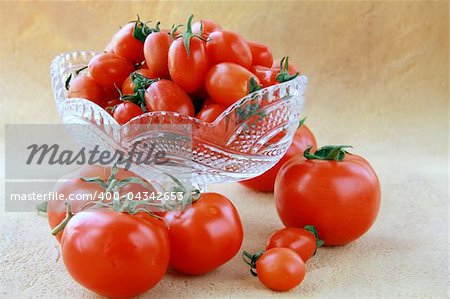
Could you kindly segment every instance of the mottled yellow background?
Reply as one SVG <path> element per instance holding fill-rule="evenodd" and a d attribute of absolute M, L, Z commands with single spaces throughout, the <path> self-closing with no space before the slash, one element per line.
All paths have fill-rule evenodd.
<path fill-rule="evenodd" d="M 333 296 L 379 297 L 384 296 L 418 297 L 429 296 L 443 297 L 447 291 L 448 275 L 448 140 L 449 2 L 404 1 L 400 2 L 209 2 L 158 2 L 0 3 L 0 77 L 2 123 L 53 123 L 59 121 L 53 101 L 50 83 L 49 66 L 52 58 L 61 52 L 86 49 L 102 50 L 118 26 L 134 18 L 137 13 L 144 19 L 159 20 L 168 27 L 173 23 L 183 23 L 191 12 L 198 18 L 212 18 L 226 28 L 241 32 L 246 38 L 269 44 L 276 56 L 288 55 L 309 79 L 307 94 L 307 123 L 315 133 L 320 144 L 353 144 L 355 152 L 366 156 L 379 174 L 383 191 L 383 203 L 379 218 L 372 230 L 361 240 L 345 247 L 321 250 L 309 266 L 307 277 L 302 285 L 289 293 L 279 294 L 268 291 L 248 274 L 239 256 L 220 269 L 206 276 L 193 278 L 170 274 L 154 289 L 148 293 L 148 297 L 201 297 L 206 296 L 237 297 L 296 296 L 308 297 Z M 1 243 L 0 294 L 8 297 L 49 296 L 89 297 L 93 295 L 74 283 L 65 272 L 61 261 L 55 262 L 57 254 L 44 219 L 35 215 L 4 213 L 2 208 L 0 236 Z M 242 216 L 246 235 L 243 246 L 251 251 L 262 248 L 268 235 L 281 226 L 274 208 L 272 195 L 255 193 L 236 184 L 212 187 L 233 199 Z"/>

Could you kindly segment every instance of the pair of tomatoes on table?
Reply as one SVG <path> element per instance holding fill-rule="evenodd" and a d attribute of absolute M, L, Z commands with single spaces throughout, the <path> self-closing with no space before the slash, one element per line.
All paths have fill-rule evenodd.
<path fill-rule="evenodd" d="M 76 72 L 67 83 L 69 98 L 86 98 L 108 110 L 120 125 L 146 112 L 168 111 L 199 118 L 207 122 L 212 122 L 231 105 L 243 97 L 261 88 L 290 80 L 298 75 L 297 69 L 288 63 L 288 57 L 274 62 L 271 50 L 265 45 L 245 40 L 241 35 L 235 32 L 222 29 L 220 25 L 210 20 L 199 21 L 192 24 L 192 14 L 186 24 L 184 32 L 179 32 L 180 26 L 172 26 L 171 30 L 161 29 L 159 21 L 153 29 L 139 20 L 128 23 L 115 33 L 104 52 L 92 58 L 85 73 Z"/>
<path fill-rule="evenodd" d="M 243 238 L 243 228 L 237 210 L 228 198 L 218 193 L 204 193 L 190 197 L 190 204 L 184 209 L 173 210 L 155 209 L 157 201 L 145 200 L 144 195 L 155 191 L 147 181 L 130 171 L 102 166 L 85 166 L 65 177 L 54 189 L 65 196 L 66 201 L 49 201 L 47 207 L 48 221 L 61 246 L 61 254 L 66 269 L 77 282 L 98 294 L 113 298 L 129 298 L 149 290 L 162 279 L 170 265 L 173 269 L 188 275 L 201 275 L 214 270 L 227 262 L 236 255 L 241 246 Z M 76 194 L 79 199 L 83 194 L 85 200 L 71 200 Z M 124 198 L 141 198 L 141 200 L 121 200 Z M 105 200 L 106 193 L 112 196 Z"/>

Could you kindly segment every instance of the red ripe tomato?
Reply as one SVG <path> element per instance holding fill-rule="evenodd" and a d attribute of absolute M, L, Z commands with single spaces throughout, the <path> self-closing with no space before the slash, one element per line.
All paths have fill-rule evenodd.
<path fill-rule="evenodd" d="M 197 118 L 205 121 L 206 122 L 213 122 L 222 112 L 226 110 L 226 107 L 223 106 L 218 104 L 213 103 L 211 104 L 210 104 L 206 107 L 204 107 L 198 112 L 196 116 Z"/>
<path fill-rule="evenodd" d="M 97 83 L 101 85 L 106 87 L 113 88 L 116 86 L 120 87 L 125 79 L 129 76 L 130 73 L 134 71 L 134 67 L 132 63 L 123 58 L 111 53 L 102 53 L 93 57 L 89 63 L 88 68 L 91 75 Z"/>
<path fill-rule="evenodd" d="M 202 109 L 206 108 L 210 105 L 212 104 L 216 104 L 211 98 L 207 98 L 203 103 L 202 105 Z"/>
<path fill-rule="evenodd" d="M 125 213 L 120 213 L 107 209 L 90 209 L 77 214 L 69 222 L 65 228 L 61 244 L 62 259 L 66 268 L 71 276 L 79 283 L 88 289 L 96 293 L 109 298 L 130 298 L 147 291 L 158 283 L 167 271 L 170 255 L 170 251 L 167 230 L 162 222 L 152 217 L 142 217 Z"/>
<path fill-rule="evenodd" d="M 253 78 L 259 85 L 259 80 L 249 71 L 240 65 L 233 63 L 227 62 L 218 64 L 212 67 L 208 72 L 205 79 L 205 86 L 208 93 L 213 100 L 219 104 L 228 107 L 243 97 L 249 94 L 252 90 L 250 90 L 250 79 Z"/>
<path fill-rule="evenodd" d="M 213 193 L 204 193 L 200 197 L 194 204 L 183 211 L 173 211 L 166 213 L 164 217 L 169 222 L 169 235 L 171 251 L 170 263 L 173 268 L 186 274 L 197 275 L 203 274 L 214 270 L 229 261 L 239 251 L 243 238 L 243 230 L 238 212 L 230 200 L 221 194 Z"/>
<path fill-rule="evenodd" d="M 207 54 L 210 66 L 212 66 L 224 62 L 232 62 L 240 65 L 248 69 L 252 63 L 252 55 L 251 50 L 245 39 L 240 35 L 232 31 L 218 30 L 213 32 L 209 35 L 207 44 L 206 45 Z"/>
<path fill-rule="evenodd" d="M 87 99 L 101 106 L 105 103 L 105 95 L 102 87 L 92 78 L 84 75 L 80 75 L 70 81 L 69 89 L 67 95 L 68 98 L 82 98 Z"/>
<path fill-rule="evenodd" d="M 87 178 L 97 177 L 106 182 L 111 174 L 111 168 L 97 165 L 86 165 L 64 176 L 55 186 L 54 191 L 64 195 L 65 200 L 56 200 L 48 201 L 47 208 L 47 215 L 50 228 L 53 229 L 63 221 L 66 216 L 66 202 L 70 203 L 71 207 L 72 213 L 76 213 L 90 201 L 99 200 L 100 193 L 105 192 L 105 188 L 96 183 L 86 182 L 80 178 Z M 120 195 L 124 195 L 130 192 L 136 194 L 143 192 L 150 192 L 154 190 L 145 189 L 142 185 L 133 183 L 125 186 L 118 191 Z M 115 178 L 119 181 L 129 177 L 137 177 L 144 180 L 136 174 L 124 169 L 120 168 Z M 59 232 L 56 236 L 57 240 L 60 241 L 63 233 Z M 71 201 L 70 196 L 73 197 Z"/>
<path fill-rule="evenodd" d="M 206 55 L 205 43 L 198 38 L 193 36 L 191 25 L 192 18 L 192 14 L 187 21 L 186 32 L 172 43 L 169 49 L 168 62 L 169 72 L 172 80 L 188 93 L 192 93 L 201 88 L 206 74 L 208 70 L 208 61 Z"/>
<path fill-rule="evenodd" d="M 291 145 L 288 149 L 285 155 L 270 169 L 261 175 L 251 179 L 239 182 L 241 184 L 247 187 L 257 191 L 266 192 L 273 192 L 276 177 L 279 170 L 286 162 L 292 158 L 297 156 L 301 156 L 307 147 L 311 146 L 314 151 L 317 147 L 317 143 L 315 138 L 312 132 L 306 125 L 302 124 L 295 134 Z"/>
<path fill-rule="evenodd" d="M 287 291 L 299 285 L 304 279 L 306 271 L 306 266 L 304 262 L 296 252 L 288 248 L 276 247 L 268 250 L 258 257 L 256 263 L 256 273 L 259 280 L 269 289 L 277 291 Z M 248 254 L 245 251 L 244 254 Z"/>
<path fill-rule="evenodd" d="M 169 79 L 170 77 L 168 65 L 168 57 L 169 49 L 174 39 L 166 32 L 161 31 L 149 34 L 147 37 L 144 44 L 144 53 L 145 59 L 149 72 L 150 78 L 160 78 Z"/>
<path fill-rule="evenodd" d="M 121 28 L 115 35 L 113 41 L 113 50 L 115 54 L 126 59 L 131 62 L 135 64 L 142 62 L 144 59 L 144 52 L 143 50 L 144 46 L 143 42 L 133 36 L 134 30 L 137 22 L 130 22 Z M 137 25 L 142 24 L 140 21 Z"/>
<path fill-rule="evenodd" d="M 247 42 L 250 48 L 252 56 L 252 66 L 258 65 L 267 67 L 271 68 L 273 61 L 273 55 L 270 49 L 270 48 L 263 44 L 249 41 Z"/>
<path fill-rule="evenodd" d="M 290 61 L 288 64 L 289 75 L 293 75 L 297 73 L 301 73 L 299 69 L 293 64 Z M 277 59 L 273 61 L 272 68 L 274 68 L 280 70 L 280 64 L 283 58 L 281 59 Z M 284 63 L 283 64 L 284 66 Z"/>
<path fill-rule="evenodd" d="M 381 194 L 379 181 L 377 176 L 368 162 L 359 156 L 346 153 L 341 146 L 336 147 L 324 147 L 316 151 L 313 156 L 308 150 L 304 154 L 307 158 L 299 156 L 290 160 L 282 166 L 278 173 L 275 184 L 275 196 L 277 211 L 284 225 L 288 227 L 302 227 L 306 225 L 314 225 L 322 240 L 329 246 L 342 245 L 355 240 L 364 234 L 375 221 L 380 206 Z"/>
<path fill-rule="evenodd" d="M 192 30 L 193 34 L 197 35 L 200 34 L 200 30 L 202 26 L 203 28 L 202 33 L 202 37 L 206 40 L 210 33 L 223 28 L 220 25 L 213 21 L 208 19 L 204 19 L 196 22 L 192 25 Z"/>
<path fill-rule="evenodd" d="M 140 107 L 136 104 L 131 102 L 122 102 L 114 108 L 113 116 L 116 121 L 121 125 L 125 124 L 126 123 L 135 117 L 136 117 L 143 114 L 144 113 Z"/>
<path fill-rule="evenodd" d="M 157 81 L 149 86 L 145 93 L 145 100 L 148 111 L 171 111 L 186 115 L 193 116 L 195 115 L 194 107 L 190 98 L 183 89 L 173 82 L 168 80 L 163 79 L 158 81 Z"/>
<path fill-rule="evenodd" d="M 313 233 L 303 228 L 298 228 L 288 227 L 277 231 L 270 237 L 269 242 L 266 247 L 266 250 L 277 247 L 281 247 L 290 248 L 300 256 L 305 263 L 315 254 L 317 247 L 317 242 L 316 237 Z"/>
<path fill-rule="evenodd" d="M 279 83 L 281 83 L 276 80 L 276 77 L 280 72 L 279 68 L 269 68 L 264 66 L 260 66 L 259 65 L 255 66 L 251 66 L 250 70 L 259 80 L 263 87 L 268 87 Z"/>
<path fill-rule="evenodd" d="M 133 94 L 134 92 L 134 88 L 135 86 L 133 82 L 130 74 L 125 80 L 122 85 L 122 94 L 126 95 Z M 136 72 L 150 79 L 155 77 L 152 77 L 152 73 L 149 69 L 143 68 L 140 69 L 136 71 Z"/>

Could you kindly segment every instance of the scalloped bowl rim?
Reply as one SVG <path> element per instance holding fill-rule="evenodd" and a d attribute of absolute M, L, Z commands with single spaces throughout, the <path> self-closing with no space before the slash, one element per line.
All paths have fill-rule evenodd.
<path fill-rule="evenodd" d="M 181 116 L 194 122 L 205 126 L 214 127 L 227 115 L 238 106 L 241 106 L 253 99 L 255 95 L 262 95 L 266 93 L 270 93 L 279 88 L 289 85 L 291 85 L 297 81 L 300 85 L 306 87 L 300 91 L 298 95 L 303 95 L 306 88 L 308 79 L 305 75 L 300 75 L 295 78 L 286 82 L 280 83 L 260 89 L 243 97 L 228 107 L 212 122 L 207 122 L 198 118 L 172 111 L 159 111 L 147 112 L 133 118 L 127 122 L 121 125 L 108 113 L 106 113 L 110 119 L 118 125 L 123 127 L 141 118 L 156 116 L 172 115 L 176 117 Z M 60 68 L 59 63 L 65 56 L 74 54 L 75 53 L 101 53 L 103 52 L 89 51 L 74 51 L 70 52 L 61 53 L 52 60 L 51 65 L 51 71 L 52 73 Z M 64 99 L 72 102 L 85 101 L 89 102 L 90 104 L 98 107 L 102 110 L 105 109 L 96 103 L 84 98 L 70 98 L 64 97 Z M 57 106 L 59 105 L 58 100 L 55 93 L 55 98 Z M 61 73 L 56 75 L 61 79 L 63 79 Z"/>

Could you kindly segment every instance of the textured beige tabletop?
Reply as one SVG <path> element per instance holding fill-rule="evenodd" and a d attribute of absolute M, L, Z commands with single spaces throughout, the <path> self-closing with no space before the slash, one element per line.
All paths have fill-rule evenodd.
<path fill-rule="evenodd" d="M 191 11 L 197 17 L 214 19 L 227 28 L 241 32 L 246 38 L 270 44 L 276 56 L 289 55 L 309 78 L 306 111 L 309 125 L 316 135 L 320 144 L 353 144 L 354 152 L 366 156 L 380 177 L 382 188 L 382 207 L 375 225 L 363 238 L 344 247 L 321 249 L 308 266 L 307 276 L 301 286 L 287 293 L 270 292 L 248 273 L 246 266 L 238 256 L 221 268 L 205 276 L 191 278 L 170 272 L 154 289 L 140 297 L 145 298 L 171 298 L 236 297 L 255 298 L 278 297 L 368 297 L 441 298 L 449 296 L 448 189 L 449 11 L 448 2 L 351 2 L 342 3 L 322 2 L 219 2 L 174 3 L 170 2 L 126 3 L 0 3 L 0 90 L 2 123 L 59 123 L 50 88 L 49 65 L 53 57 L 62 52 L 85 49 L 102 49 L 116 29 L 139 13 L 143 19 L 161 20 L 166 27 L 175 22 L 183 22 Z M 58 256 L 57 244 L 50 235 L 46 219 L 33 213 L 5 213 L 2 182 L 0 213 L 0 298 L 46 297 L 93 298 L 94 294 L 82 288 L 70 278 Z M 253 192 L 235 183 L 210 187 L 232 199 L 241 215 L 245 231 L 243 248 L 254 250 L 262 248 L 270 234 L 281 226 L 274 207 L 273 195 Z M 1 167 L 6 162 L 2 154 Z M 4 153 L 4 140 L 0 146 Z"/>

